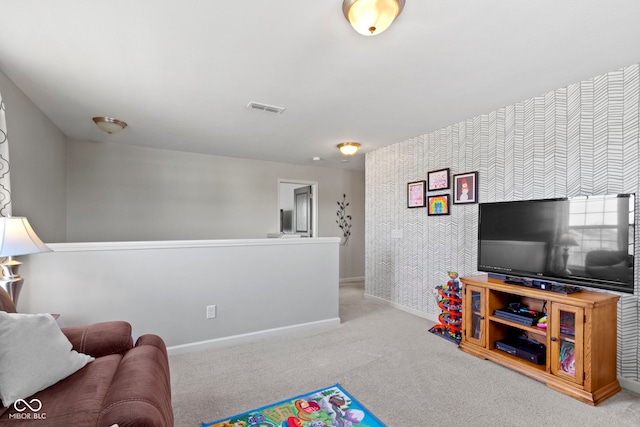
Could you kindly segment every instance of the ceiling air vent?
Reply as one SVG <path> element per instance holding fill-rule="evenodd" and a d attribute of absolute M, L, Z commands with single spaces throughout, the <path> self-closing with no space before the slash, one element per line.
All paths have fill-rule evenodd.
<path fill-rule="evenodd" d="M 285 108 L 266 104 L 254 102 L 250 102 L 247 106 L 247 108 L 250 108 L 259 110 L 272 113 L 282 114 L 285 110 Z"/>

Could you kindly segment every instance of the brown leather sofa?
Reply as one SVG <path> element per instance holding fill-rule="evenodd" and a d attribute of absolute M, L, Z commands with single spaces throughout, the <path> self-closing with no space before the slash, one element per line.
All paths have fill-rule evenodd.
<path fill-rule="evenodd" d="M 112 321 L 77 327 L 61 328 L 77 352 L 92 355 L 96 359 L 68 377 L 26 399 L 39 399 L 42 404 L 41 414 L 45 417 L 38 419 L 20 419 L 14 406 L 3 408 L 0 401 L 0 426 L 36 426 L 40 427 L 57 426 L 100 426 L 109 427 L 116 424 L 120 427 L 169 427 L 174 425 L 168 359 L 165 344 L 159 336 L 149 334 L 141 336 L 133 346 L 130 324 L 120 321 Z M 14 305 L 6 292 L 0 287 L 0 310 L 11 313 L 16 313 Z"/>

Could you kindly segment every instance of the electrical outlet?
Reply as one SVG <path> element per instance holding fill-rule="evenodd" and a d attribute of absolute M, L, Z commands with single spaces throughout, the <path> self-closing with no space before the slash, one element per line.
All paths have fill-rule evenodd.
<path fill-rule="evenodd" d="M 211 319 L 216 318 L 216 305 L 210 305 L 206 307 L 206 317 L 207 319 Z"/>
<path fill-rule="evenodd" d="M 403 237 L 403 230 L 401 229 L 391 229 L 391 238 L 396 239 L 402 239 Z"/>

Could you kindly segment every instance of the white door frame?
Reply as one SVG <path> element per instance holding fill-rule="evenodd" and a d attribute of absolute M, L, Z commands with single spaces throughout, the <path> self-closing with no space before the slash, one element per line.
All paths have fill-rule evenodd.
<path fill-rule="evenodd" d="M 277 199 L 276 222 L 276 230 L 280 230 L 280 184 L 294 184 L 304 186 L 311 186 L 312 188 L 312 237 L 319 237 L 318 218 L 319 205 L 318 186 L 318 181 L 312 181 L 277 178 Z"/>

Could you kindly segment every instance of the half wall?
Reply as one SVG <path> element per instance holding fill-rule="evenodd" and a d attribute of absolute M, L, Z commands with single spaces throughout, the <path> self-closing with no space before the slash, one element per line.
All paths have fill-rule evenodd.
<path fill-rule="evenodd" d="M 50 244 L 53 252 L 23 257 L 24 265 L 22 271 L 25 283 L 18 305 L 18 311 L 28 313 L 48 312 L 59 313 L 67 326 L 111 320 L 124 320 L 131 323 L 135 334 L 155 333 L 161 336 L 174 353 L 214 346 L 233 337 L 252 339 L 261 334 L 271 334 L 290 330 L 338 326 L 339 238 L 314 238 L 310 239 L 278 239 L 136 242 L 66 243 Z M 207 305 L 216 305 L 216 319 L 206 319 Z"/>

